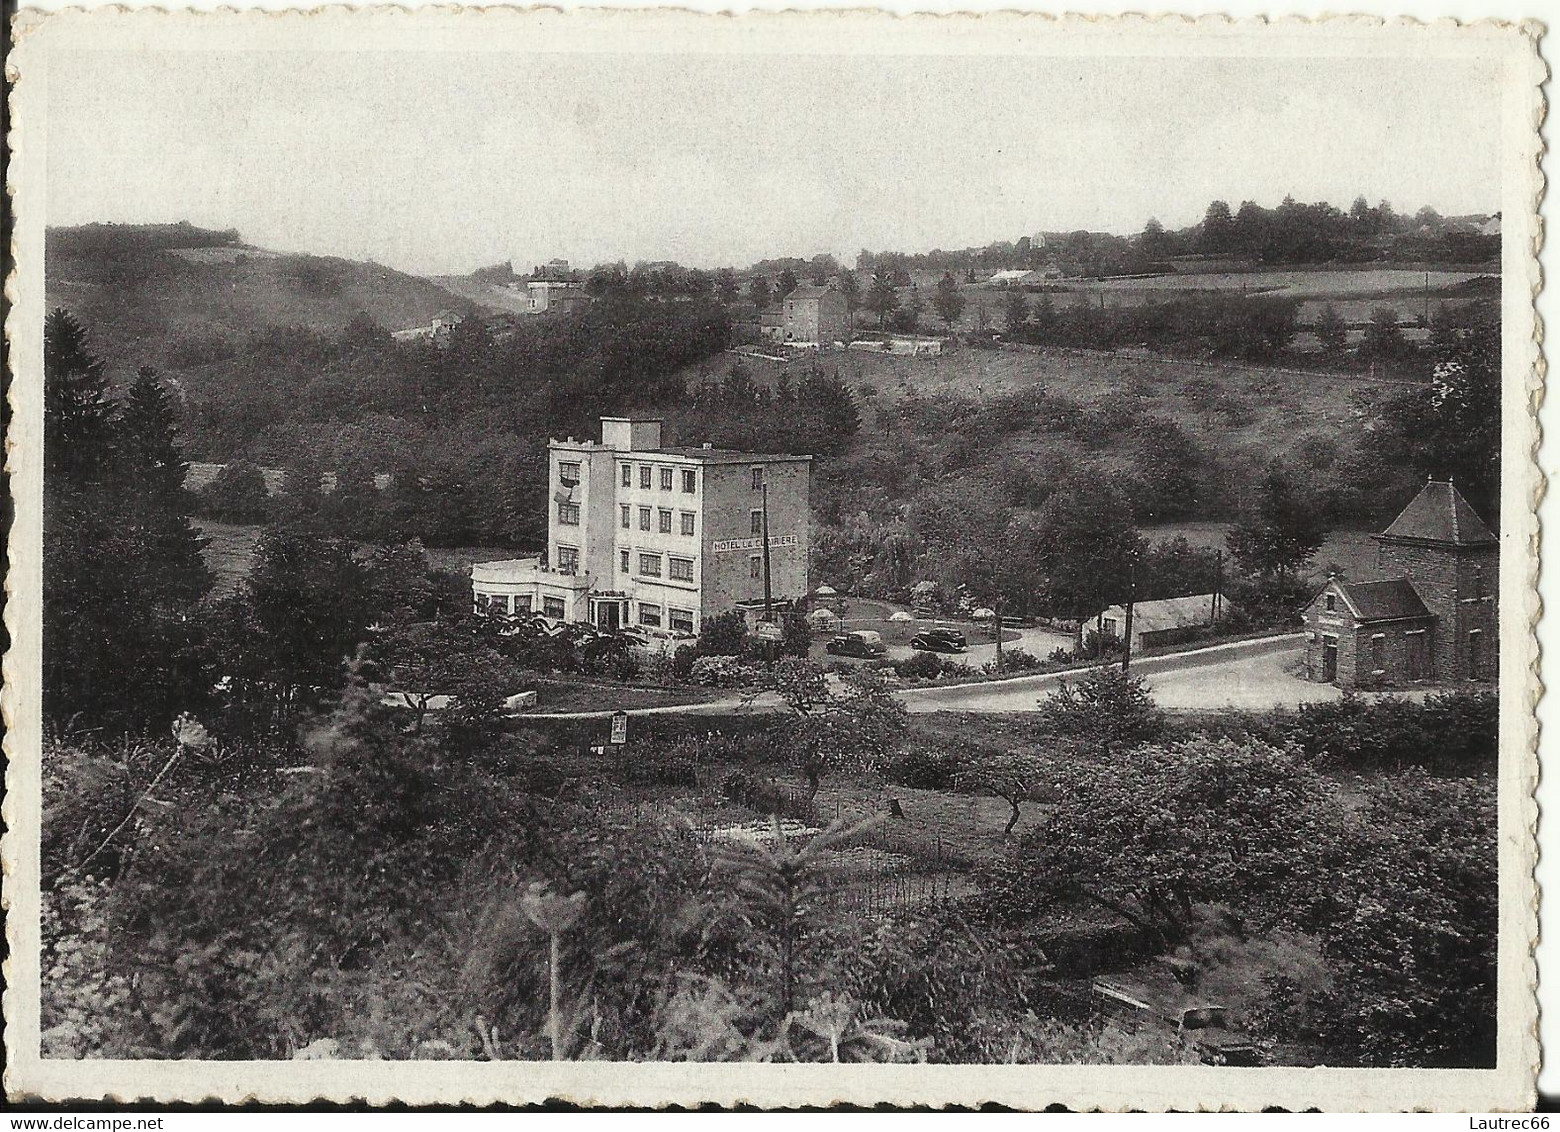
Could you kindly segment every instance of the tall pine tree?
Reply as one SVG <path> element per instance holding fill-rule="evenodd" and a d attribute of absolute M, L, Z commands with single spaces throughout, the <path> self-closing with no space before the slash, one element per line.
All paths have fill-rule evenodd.
<path fill-rule="evenodd" d="M 154 375 L 144 371 L 119 409 L 108 397 L 103 365 L 89 352 L 86 330 L 70 313 L 56 309 L 45 323 L 44 713 L 56 726 L 112 732 L 161 729 L 176 712 L 195 705 L 209 685 L 203 670 L 193 611 L 209 585 L 183 486 L 184 463 L 175 442 L 172 411 Z"/>

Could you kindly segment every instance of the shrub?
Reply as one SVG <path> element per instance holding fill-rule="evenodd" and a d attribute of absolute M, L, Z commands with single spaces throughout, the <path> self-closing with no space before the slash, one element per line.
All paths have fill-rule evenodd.
<path fill-rule="evenodd" d="M 689 675 L 693 682 L 704 686 L 730 688 L 749 686 L 756 683 L 759 677 L 758 669 L 743 662 L 733 655 L 701 656 L 691 664 Z"/>
<path fill-rule="evenodd" d="M 895 663 L 892 668 L 901 677 L 907 679 L 934 679 L 942 675 L 954 665 L 933 653 L 920 652 L 909 659 Z"/>
<path fill-rule="evenodd" d="M 1314 759 L 1355 770 L 1399 769 L 1416 765 L 1440 774 L 1463 775 L 1494 769 L 1497 747 L 1499 698 L 1492 692 L 1434 694 L 1421 703 L 1402 699 L 1365 700 L 1351 693 L 1336 701 L 1303 705 L 1294 715 L 1276 715 L 1270 725 L 1274 740 L 1293 742 Z"/>
<path fill-rule="evenodd" d="M 890 782 L 919 789 L 948 790 L 953 788 L 954 780 L 962 765 L 959 755 L 952 752 L 921 748 L 915 748 L 902 753 L 890 762 L 887 773 Z"/>
<path fill-rule="evenodd" d="M 699 655 L 695 645 L 681 645 L 672 653 L 670 669 L 672 676 L 683 681 L 690 678 L 692 668 Z"/>
<path fill-rule="evenodd" d="M 1055 692 L 1039 702 L 1037 723 L 1043 733 L 1084 738 L 1105 747 L 1130 746 L 1157 738 L 1165 728 L 1165 716 L 1153 701 L 1141 677 L 1127 675 L 1114 665 L 1090 670 L 1074 684 L 1063 680 Z"/>
<path fill-rule="evenodd" d="M 656 785 L 697 787 L 699 783 L 697 766 L 691 759 L 667 753 L 654 753 L 628 746 L 613 757 L 611 765 L 614 778 L 621 783 L 633 785 Z"/>
<path fill-rule="evenodd" d="M 764 816 L 790 817 L 811 823 L 818 821 L 816 806 L 810 798 L 794 790 L 742 771 L 734 771 L 722 782 L 722 794 L 731 801 Z"/>
<path fill-rule="evenodd" d="M 695 646 L 699 657 L 742 656 L 747 644 L 748 632 L 745 618 L 741 610 L 729 610 L 705 623 Z"/>
<path fill-rule="evenodd" d="M 1040 659 L 1020 648 L 1003 648 L 1000 667 L 995 659 L 982 667 L 983 672 L 997 676 L 1004 673 L 1032 671 L 1040 665 Z"/>

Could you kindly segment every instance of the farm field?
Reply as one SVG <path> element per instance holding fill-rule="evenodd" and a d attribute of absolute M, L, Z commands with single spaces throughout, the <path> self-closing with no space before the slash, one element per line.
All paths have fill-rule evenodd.
<path fill-rule="evenodd" d="M 1457 286 L 1489 274 L 1485 272 L 1435 270 L 1421 271 L 1398 269 L 1362 269 L 1358 270 L 1297 270 L 1164 275 L 1150 278 L 1125 278 L 1067 282 L 1063 285 L 1071 292 L 1118 294 L 1140 292 L 1147 299 L 1191 292 L 1239 292 L 1308 299 L 1384 296 L 1395 293 L 1432 291 Z"/>

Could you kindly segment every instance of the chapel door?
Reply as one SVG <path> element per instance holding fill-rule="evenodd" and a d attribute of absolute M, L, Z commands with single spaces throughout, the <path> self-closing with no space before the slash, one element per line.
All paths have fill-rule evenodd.
<path fill-rule="evenodd" d="M 1330 683 L 1337 679 L 1337 671 L 1338 644 L 1336 637 L 1324 637 L 1322 653 L 1322 682 Z"/>
<path fill-rule="evenodd" d="M 1413 682 L 1429 678 L 1429 651 L 1428 632 L 1421 631 L 1406 634 L 1406 661 L 1408 678 Z"/>

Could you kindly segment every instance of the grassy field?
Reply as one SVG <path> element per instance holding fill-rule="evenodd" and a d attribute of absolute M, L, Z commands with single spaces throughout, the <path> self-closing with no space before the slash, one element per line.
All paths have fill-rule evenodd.
<path fill-rule="evenodd" d="M 203 555 L 207 566 L 214 576 L 215 590 L 220 593 L 232 592 L 248 574 L 262 527 L 257 525 L 230 524 L 199 519 L 195 524 L 197 531 L 208 540 Z M 484 547 L 425 548 L 428 563 L 436 568 L 466 575 L 474 562 L 504 559 L 520 556 L 523 552 L 512 549 Z"/>
<path fill-rule="evenodd" d="M 887 428 L 898 402 L 911 394 L 934 399 L 955 396 L 979 401 L 1006 395 L 1041 391 L 1086 403 L 1109 394 L 1125 393 L 1138 401 L 1141 412 L 1171 419 L 1208 445 L 1222 463 L 1234 467 L 1264 467 L 1272 458 L 1295 455 L 1317 442 L 1344 448 L 1360 435 L 1373 414 L 1373 406 L 1400 386 L 1358 375 L 1313 375 L 1275 368 L 1244 365 L 1203 365 L 1151 356 L 1099 355 L 1056 350 L 1030 352 L 963 349 L 938 357 L 897 357 L 837 351 L 784 364 L 743 361 L 755 377 L 774 377 L 789 366 L 794 377 L 814 360 L 829 368 L 837 367 L 862 401 L 863 441 Z M 1030 458 L 1049 453 L 1078 456 L 1056 437 L 1018 435 L 993 444 L 983 458 Z M 927 437 L 934 447 L 942 438 Z"/>
<path fill-rule="evenodd" d="M 581 678 L 572 677 L 566 680 L 542 679 L 526 682 L 538 692 L 537 711 L 547 713 L 592 712 L 614 710 L 642 710 L 648 708 L 704 703 L 732 694 L 726 691 L 697 687 L 681 687 L 673 689 L 625 685 L 620 683 L 591 681 Z"/>
<path fill-rule="evenodd" d="M 1181 274 L 1135 279 L 1110 279 L 1066 283 L 1069 291 L 1116 296 L 1140 296 L 1139 301 L 1155 301 L 1181 293 L 1208 292 L 1260 294 L 1307 299 L 1336 299 L 1382 297 L 1403 293 L 1418 294 L 1428 287 L 1432 292 L 1465 283 L 1488 273 L 1444 270 L 1421 271 L 1369 268 L 1302 271 L 1298 270 Z"/>

